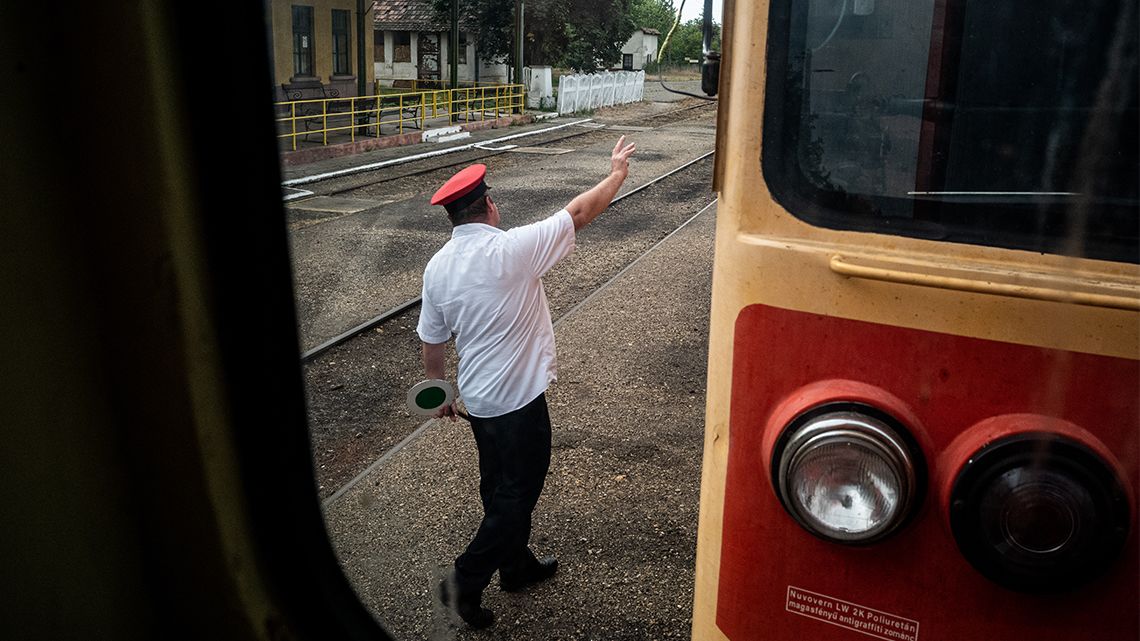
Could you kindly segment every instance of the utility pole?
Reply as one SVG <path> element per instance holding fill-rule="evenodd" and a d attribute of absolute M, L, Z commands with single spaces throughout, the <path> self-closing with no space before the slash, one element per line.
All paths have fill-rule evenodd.
<path fill-rule="evenodd" d="M 525 31 L 524 24 L 524 0 L 516 0 L 515 5 L 515 30 L 514 83 L 519 85 L 523 84 L 523 76 L 524 54 L 523 56 Z"/>
<path fill-rule="evenodd" d="M 372 91 L 367 91 L 366 82 L 366 72 L 367 58 L 365 52 L 365 30 L 366 26 L 365 5 L 368 0 L 357 0 L 357 69 L 357 95 L 362 96 L 369 95 Z"/>
<path fill-rule="evenodd" d="M 458 87 L 458 55 L 460 38 L 459 37 L 459 0 L 452 0 L 451 7 L 451 20 L 449 44 L 450 82 L 450 88 L 454 90 Z"/>

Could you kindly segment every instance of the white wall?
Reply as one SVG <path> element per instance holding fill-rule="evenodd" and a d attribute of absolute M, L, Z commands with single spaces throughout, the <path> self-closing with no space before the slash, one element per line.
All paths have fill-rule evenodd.
<path fill-rule="evenodd" d="M 392 86 L 395 79 L 414 79 L 419 77 L 419 33 L 411 32 L 411 61 L 406 63 L 393 63 L 395 31 L 385 31 L 384 36 L 385 62 L 376 61 L 374 65 L 376 79 L 384 86 Z M 480 82 L 506 82 L 508 78 L 506 64 L 477 61 L 472 37 L 469 33 L 466 45 L 467 64 L 458 64 L 458 74 L 460 82 L 470 82 L 475 80 L 475 64 L 480 64 L 479 75 Z M 449 40 L 446 33 L 440 33 L 440 79 L 445 81 L 450 78 L 450 69 L 448 64 Z"/>
<path fill-rule="evenodd" d="M 633 56 L 633 68 L 636 70 L 642 69 L 647 62 L 655 59 L 657 51 L 658 41 L 658 36 L 653 34 L 647 34 L 639 29 L 633 33 L 627 43 L 623 46 L 621 51 L 623 55 L 630 54 Z M 618 66 L 622 66 L 620 60 Z"/>

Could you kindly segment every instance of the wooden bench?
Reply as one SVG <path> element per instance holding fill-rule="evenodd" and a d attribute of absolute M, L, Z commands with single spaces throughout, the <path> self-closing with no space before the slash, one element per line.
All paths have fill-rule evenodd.
<path fill-rule="evenodd" d="M 339 92 L 330 86 L 326 86 L 318 80 L 302 81 L 290 83 L 282 83 L 281 86 L 287 101 L 314 100 L 339 97 Z"/>
<path fill-rule="evenodd" d="M 318 80 L 281 83 L 284 95 L 287 101 L 292 102 L 297 101 L 320 100 L 339 97 L 339 92 L 334 88 L 326 86 Z M 324 103 L 314 102 L 307 102 L 292 108 L 284 108 L 279 117 L 294 117 L 302 123 L 306 132 L 323 129 L 325 112 Z M 308 139 L 308 132 L 304 138 Z"/>
<path fill-rule="evenodd" d="M 391 122 L 399 127 L 399 121 L 403 119 L 403 128 L 419 129 L 421 113 L 423 106 L 418 98 L 401 98 L 397 96 L 380 96 L 380 102 L 381 122 Z M 385 115 L 396 117 L 384 120 Z"/>
<path fill-rule="evenodd" d="M 318 81 L 303 81 L 294 83 L 282 83 L 282 90 L 289 101 L 324 100 L 324 102 L 304 103 L 296 106 L 295 115 L 304 125 L 306 141 L 311 133 L 316 133 L 327 128 L 339 128 L 354 125 L 367 127 L 375 115 L 376 102 L 374 98 L 363 98 L 341 97 L 339 90 L 332 86 L 323 84 Z M 289 117 L 288 112 L 283 117 Z"/>
<path fill-rule="evenodd" d="M 380 112 L 381 122 L 385 124 L 392 123 L 399 127 L 399 121 L 403 120 L 403 128 L 419 129 L 421 114 L 423 106 L 418 99 L 403 98 L 402 106 L 400 98 L 395 96 L 391 97 L 380 95 Z M 410 91 L 419 91 L 416 85 L 417 81 L 413 79 L 394 79 L 392 85 L 393 89 L 406 89 Z M 384 117 L 396 114 L 396 117 L 385 121 Z M 374 102 L 370 108 L 376 109 Z M 402 107 L 402 111 L 396 111 Z"/>

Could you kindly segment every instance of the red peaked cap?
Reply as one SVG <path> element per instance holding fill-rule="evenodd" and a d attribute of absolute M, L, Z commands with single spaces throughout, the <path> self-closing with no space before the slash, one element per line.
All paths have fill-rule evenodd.
<path fill-rule="evenodd" d="M 462 210 L 474 202 L 485 193 L 488 188 L 484 180 L 486 172 L 486 164 L 475 164 L 460 171 L 454 175 L 435 193 L 430 201 L 432 205 L 443 205 L 449 214 Z"/>

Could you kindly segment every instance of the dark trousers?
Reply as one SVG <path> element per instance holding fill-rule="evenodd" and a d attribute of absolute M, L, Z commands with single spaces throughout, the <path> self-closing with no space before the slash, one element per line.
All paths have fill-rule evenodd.
<path fill-rule="evenodd" d="M 489 583 L 496 569 L 501 575 L 519 576 L 536 560 L 528 545 L 531 528 L 531 516 L 545 482 L 551 456 L 551 427 L 545 394 L 517 410 L 495 418 L 470 417 L 479 455 L 480 493 L 484 510 L 484 517 L 473 539 L 464 552 L 455 562 L 456 580 L 461 594 L 473 596 L 480 594 Z"/>

